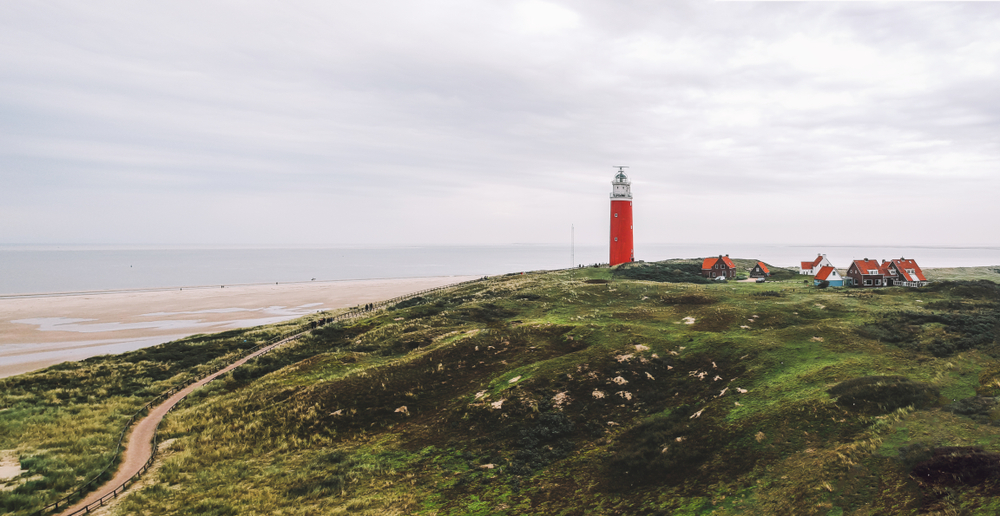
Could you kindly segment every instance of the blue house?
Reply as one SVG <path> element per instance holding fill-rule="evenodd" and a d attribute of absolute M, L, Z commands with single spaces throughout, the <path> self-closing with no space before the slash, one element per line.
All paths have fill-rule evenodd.
<path fill-rule="evenodd" d="M 844 281 L 843 277 L 839 275 L 838 271 L 833 266 L 823 266 L 815 276 L 814 279 L 814 285 L 818 285 L 823 281 L 827 281 L 831 287 L 844 287 Z"/>

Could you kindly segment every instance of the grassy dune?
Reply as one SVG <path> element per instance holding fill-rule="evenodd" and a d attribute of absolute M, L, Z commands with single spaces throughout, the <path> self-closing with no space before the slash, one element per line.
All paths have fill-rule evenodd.
<path fill-rule="evenodd" d="M 115 356 L 98 356 L 79 362 L 68 362 L 27 374 L 0 379 L 0 450 L 14 450 L 26 473 L 0 486 L 0 508 L 4 513 L 27 514 L 61 498 L 103 471 L 114 456 L 115 445 L 124 426 L 131 416 L 162 392 L 212 371 L 236 359 L 242 352 L 300 325 L 301 320 L 259 328 L 230 331 L 211 335 L 200 335 Z"/>
<path fill-rule="evenodd" d="M 998 511 L 1000 433 L 994 404 L 975 395 L 1000 396 L 999 334 L 1000 288 L 991 282 L 939 282 L 927 289 L 814 289 L 791 271 L 768 283 L 666 283 L 689 274 L 681 262 L 498 277 L 407 302 L 396 309 L 348 324 L 324 327 L 247 368 L 240 369 L 196 393 L 165 419 L 161 439 L 174 439 L 152 484 L 131 494 L 115 511 L 121 514 L 867 514 L 994 514 Z M 64 421 L 90 421 L 120 399 L 94 393 L 89 413 L 45 404 Z M 21 411 L 40 406 L 54 385 L 30 389 L 32 378 L 16 377 L 38 398 L 19 399 Z M 96 454 L 101 443 L 73 451 L 67 440 L 64 460 Z M 22 446 L 22 459 L 44 455 L 42 441 Z M 22 419 L 3 412 L 3 424 L 12 429 Z M 108 358 L 108 368 L 127 367 Z M 33 496 L 24 483 L 19 496 Z"/>
<path fill-rule="evenodd" d="M 996 282 L 1000 281 L 1000 265 L 995 266 L 981 267 L 940 268 L 925 269 L 925 273 L 929 280 L 935 281 L 952 280 L 987 280 Z"/>

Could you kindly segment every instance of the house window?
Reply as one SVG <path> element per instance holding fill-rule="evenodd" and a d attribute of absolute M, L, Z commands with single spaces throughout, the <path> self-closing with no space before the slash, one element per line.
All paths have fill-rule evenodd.
<path fill-rule="evenodd" d="M 872 280 L 870 279 L 865 279 L 864 281 L 864 285 L 869 286 L 873 285 L 872 284 Z"/>
<path fill-rule="evenodd" d="M 712 272 L 711 275 L 711 277 L 714 277 L 712 278 L 716 277 L 716 273 L 714 272 Z"/>
<path fill-rule="evenodd" d="M 876 279 L 875 281 L 875 285 L 881 285 L 881 279 Z"/>

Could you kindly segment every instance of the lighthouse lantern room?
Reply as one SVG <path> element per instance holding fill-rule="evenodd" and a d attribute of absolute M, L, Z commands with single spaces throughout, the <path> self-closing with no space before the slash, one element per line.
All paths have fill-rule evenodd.
<path fill-rule="evenodd" d="M 610 195 L 611 201 L 610 240 L 610 254 L 609 263 L 611 267 L 622 263 L 634 261 L 632 206 L 632 197 L 630 187 L 630 181 L 624 171 L 625 166 L 616 166 L 618 172 L 612 182 L 613 189 Z"/>

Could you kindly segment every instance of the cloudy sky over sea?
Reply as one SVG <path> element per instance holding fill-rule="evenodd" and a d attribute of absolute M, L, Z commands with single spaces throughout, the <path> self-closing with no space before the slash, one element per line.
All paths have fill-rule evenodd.
<path fill-rule="evenodd" d="M 607 236 L 611 165 L 628 165 L 633 182 L 637 242 L 751 242 L 860 245 L 997 245 L 1000 221 L 1000 2 L 852 2 L 464 1 L 91 2 L 6 2 L 0 14 L 0 243 L 401 244 L 490 244 L 567 242 L 574 223 L 578 243 L 601 244 Z"/>

